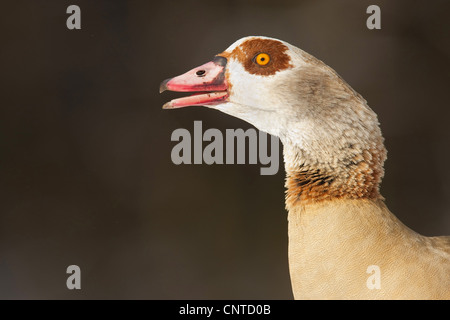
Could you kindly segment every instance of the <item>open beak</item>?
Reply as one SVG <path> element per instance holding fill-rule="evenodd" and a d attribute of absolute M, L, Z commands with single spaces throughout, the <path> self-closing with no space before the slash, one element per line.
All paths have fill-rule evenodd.
<path fill-rule="evenodd" d="M 217 55 L 212 61 L 191 70 L 179 76 L 165 80 L 160 84 L 160 93 L 167 90 L 179 92 L 197 92 L 192 95 L 172 100 L 164 105 L 162 109 L 171 109 L 189 106 L 209 106 L 219 104 L 228 99 L 228 87 L 225 75 L 225 68 L 227 63 L 227 59 Z"/>

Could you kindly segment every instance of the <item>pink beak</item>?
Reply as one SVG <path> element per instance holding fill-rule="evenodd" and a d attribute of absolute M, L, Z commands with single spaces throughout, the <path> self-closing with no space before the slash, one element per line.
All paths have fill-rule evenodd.
<path fill-rule="evenodd" d="M 175 99 L 163 105 L 163 109 L 171 109 L 189 106 L 209 106 L 219 104 L 226 100 L 228 97 L 228 87 L 225 75 L 225 67 L 227 62 L 226 58 L 217 55 L 212 61 L 191 70 L 179 76 L 163 81 L 160 86 L 160 93 L 167 90 L 179 92 L 199 92 L 195 94 L 187 97 Z"/>

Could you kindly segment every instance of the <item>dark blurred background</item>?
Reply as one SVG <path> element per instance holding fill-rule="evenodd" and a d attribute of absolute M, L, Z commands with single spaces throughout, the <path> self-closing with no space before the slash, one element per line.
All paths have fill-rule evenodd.
<path fill-rule="evenodd" d="M 223 1 L 28 1 L 2 2 L 1 37 L 0 182 L 0 298 L 7 299 L 291 299 L 287 254 L 287 216 L 284 206 L 284 173 L 282 167 L 276 176 L 260 176 L 260 165 L 174 165 L 171 161 L 171 132 L 180 127 L 193 132 L 193 120 L 203 120 L 203 128 L 252 128 L 247 123 L 210 109 L 197 107 L 165 112 L 161 108 L 163 103 L 179 95 L 172 93 L 158 94 L 159 84 L 163 79 L 180 74 L 209 60 L 239 38 L 249 35 L 266 35 L 284 40 L 303 49 L 330 65 L 357 91 L 362 94 L 379 117 L 388 152 L 382 192 L 390 209 L 408 226 L 425 235 L 450 234 L 450 145 L 448 92 L 450 84 L 449 1 L 291 1 L 285 0 Z M 66 268 L 73 263 L 81 267 L 81 290 L 68 290 Z M 66 9 L 71 3 L 81 7 L 81 30 L 68 30 Z M 381 30 L 368 30 L 366 9 L 372 3 L 381 7 Z"/>

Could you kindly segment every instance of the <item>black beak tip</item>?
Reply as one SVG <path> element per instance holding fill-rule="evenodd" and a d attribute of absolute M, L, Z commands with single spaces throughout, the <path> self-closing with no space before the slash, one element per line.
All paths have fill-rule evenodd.
<path fill-rule="evenodd" d="M 167 79 L 162 82 L 161 82 L 159 90 L 159 93 L 161 93 L 167 90 L 168 90 L 167 85 L 167 83 L 172 79 L 170 78 L 168 79 Z"/>

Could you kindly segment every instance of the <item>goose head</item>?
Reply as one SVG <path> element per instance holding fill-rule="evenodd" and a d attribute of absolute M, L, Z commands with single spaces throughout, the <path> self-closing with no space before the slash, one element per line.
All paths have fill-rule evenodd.
<path fill-rule="evenodd" d="M 186 73 L 161 82 L 160 92 L 167 90 L 185 92 L 196 92 L 193 95 L 173 100 L 164 105 L 163 109 L 174 109 L 193 105 L 209 107 L 249 122 L 260 130 L 279 137 L 284 146 L 284 157 L 287 174 L 288 202 L 294 203 L 299 200 L 319 200 L 338 197 L 358 198 L 363 197 L 377 198 L 380 181 L 384 173 L 383 166 L 386 154 L 377 116 L 370 108 L 364 99 L 345 82 L 336 72 L 321 61 L 289 43 L 273 38 L 252 36 L 238 40 L 211 61 Z"/>

